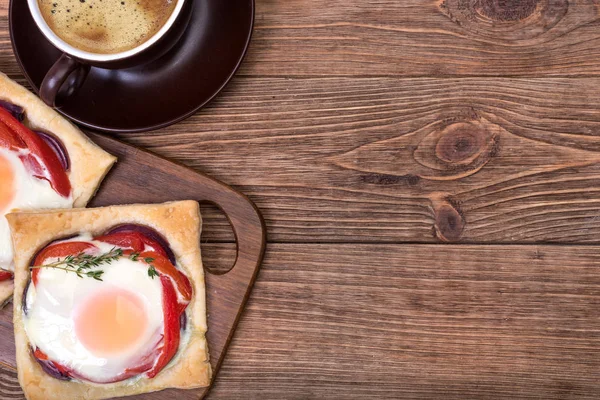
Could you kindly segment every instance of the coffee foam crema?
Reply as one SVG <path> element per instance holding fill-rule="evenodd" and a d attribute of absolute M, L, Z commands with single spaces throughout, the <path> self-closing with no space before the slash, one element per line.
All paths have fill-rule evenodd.
<path fill-rule="evenodd" d="M 177 0 L 38 0 L 39 7 L 42 15 L 51 30 L 64 41 L 76 48 L 88 52 L 102 54 L 113 54 L 130 50 L 142 44 L 152 37 L 167 21 L 174 10 Z"/>

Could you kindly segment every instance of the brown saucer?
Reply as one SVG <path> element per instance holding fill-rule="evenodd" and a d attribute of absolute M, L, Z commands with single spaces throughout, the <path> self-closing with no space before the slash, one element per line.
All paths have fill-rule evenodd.
<path fill-rule="evenodd" d="M 180 42 L 164 56 L 157 60 L 141 66 L 119 70 L 92 68 L 83 86 L 77 93 L 65 100 L 59 111 L 72 120 L 86 127 L 111 132 L 137 132 L 160 128 L 177 122 L 189 116 L 206 104 L 220 92 L 239 67 L 249 45 L 254 19 L 254 0 L 194 0 L 190 23 Z M 9 14 L 10 34 L 16 58 L 27 80 L 38 91 L 45 74 L 61 54 L 41 33 L 35 24 L 25 0 L 11 0 Z"/>

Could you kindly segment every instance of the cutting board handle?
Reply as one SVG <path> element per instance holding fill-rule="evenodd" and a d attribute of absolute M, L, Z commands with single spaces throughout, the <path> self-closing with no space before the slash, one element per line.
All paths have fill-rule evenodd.
<path fill-rule="evenodd" d="M 216 275 L 227 274 L 234 271 L 239 267 L 244 270 L 247 265 L 254 266 L 262 260 L 262 255 L 264 248 L 266 231 L 263 220 L 257 208 L 246 196 L 226 185 L 218 181 L 214 181 L 215 185 L 199 202 L 212 204 L 219 208 L 226 216 L 232 228 L 236 241 L 236 258 L 232 267 L 228 270 L 224 272 L 209 270 L 209 272 Z"/>
<path fill-rule="evenodd" d="M 266 239 L 266 230 L 264 221 L 258 209 L 246 196 L 227 185 L 204 175 L 205 180 L 201 193 L 197 199 L 201 202 L 207 202 L 215 205 L 225 214 L 231 225 L 236 241 L 236 258 L 231 269 L 221 273 L 208 269 L 206 273 L 208 306 L 208 324 L 210 328 L 207 334 L 209 341 L 212 345 L 211 352 L 211 358 L 216 355 L 213 349 L 218 348 L 227 348 L 239 319 L 241 312 L 237 315 L 235 319 L 221 326 L 225 322 L 220 315 L 210 311 L 212 304 L 220 304 L 225 296 L 230 299 L 234 293 L 238 298 L 235 302 L 245 304 L 250 294 L 250 290 L 256 277 L 264 254 Z M 213 370 L 218 371 L 224 358 L 222 353 L 213 366 Z M 239 292 L 240 288 L 247 289 L 243 294 Z M 225 336 L 223 332 L 230 333 Z"/>
<path fill-rule="evenodd" d="M 231 269 L 221 273 L 208 269 L 206 276 L 207 286 L 211 291 L 207 293 L 209 314 L 208 315 L 208 324 L 210 328 L 207 335 L 214 348 L 222 347 L 226 349 L 240 317 L 240 312 L 234 320 L 229 322 L 230 327 L 224 326 L 218 331 L 215 327 L 220 325 L 224 322 L 219 315 L 210 312 L 212 304 L 216 304 L 223 301 L 223 296 L 230 298 L 235 290 L 237 296 L 243 295 L 243 298 L 238 298 L 237 302 L 245 304 L 250 294 L 250 290 L 258 272 L 264 254 L 266 239 L 266 230 L 263 218 L 254 204 L 244 195 L 225 184 L 209 178 L 213 184 L 205 184 L 210 190 L 206 192 L 200 202 L 208 202 L 218 207 L 227 217 L 231 225 L 236 241 L 236 258 Z M 220 356 L 213 368 L 215 371 L 219 369 L 224 357 Z M 230 335 L 216 334 L 220 331 L 224 332 L 228 331 Z M 239 288 L 246 288 L 245 293 L 240 293 Z M 215 356 L 214 351 L 210 357 Z M 214 343 L 219 343 L 216 347 Z"/>

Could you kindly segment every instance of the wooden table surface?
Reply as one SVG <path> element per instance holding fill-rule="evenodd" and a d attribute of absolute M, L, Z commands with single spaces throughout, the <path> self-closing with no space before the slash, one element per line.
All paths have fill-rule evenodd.
<path fill-rule="evenodd" d="M 372 398 L 517 399 L 600 399 L 600 110 L 600 3 L 596 0 L 257 0 L 256 27 L 250 51 L 238 75 L 214 102 L 186 121 L 154 132 L 124 135 L 120 138 L 210 174 L 248 194 L 261 209 L 267 222 L 269 242 L 263 268 L 209 399 L 359 399 Z M 232 257 L 234 238 L 225 218 L 213 209 L 205 208 L 204 254 L 208 264 L 222 268 Z M 0 69 L 24 84 L 11 49 L 7 29 L 8 0 L 0 0 Z M 21 398 L 12 370 L 0 375 L 0 394 L 6 398 Z"/>

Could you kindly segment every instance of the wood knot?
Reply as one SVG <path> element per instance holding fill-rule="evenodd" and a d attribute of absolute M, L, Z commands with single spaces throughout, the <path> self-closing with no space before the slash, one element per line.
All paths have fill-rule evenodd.
<path fill-rule="evenodd" d="M 486 144 L 486 133 L 481 131 L 481 127 L 474 124 L 466 123 L 457 123 L 447 127 L 442 134 L 437 143 L 435 152 L 437 157 L 445 162 L 455 163 L 467 161 L 483 151 Z"/>
<path fill-rule="evenodd" d="M 532 15 L 540 3 L 543 3 L 539 0 L 478 0 L 475 4 L 475 9 L 479 14 L 492 20 L 501 21 L 515 21 L 524 19 Z"/>
<path fill-rule="evenodd" d="M 479 171 L 499 153 L 502 135 L 507 132 L 500 126 L 479 115 L 470 108 L 468 113 L 459 113 L 435 123 L 426 125 L 412 132 L 404 133 L 392 138 L 371 142 L 355 148 L 350 151 L 330 157 L 329 160 L 339 167 L 362 172 L 358 177 L 361 183 L 383 185 L 405 185 L 409 187 L 428 185 L 422 180 L 447 181 L 460 179 L 473 175 Z"/>
<path fill-rule="evenodd" d="M 435 219 L 434 224 L 434 235 L 439 239 L 446 242 L 453 242 L 458 241 L 461 237 L 466 225 L 466 222 L 460 208 L 459 204 L 449 196 L 437 193 L 433 193 L 431 199 L 433 206 Z"/>
<path fill-rule="evenodd" d="M 559 22 L 568 12 L 568 0 L 443 0 L 439 6 L 440 11 L 463 29 L 499 43 L 513 43 L 517 41 L 530 40 L 544 34 L 556 26 Z"/>
<path fill-rule="evenodd" d="M 430 172 L 427 177 L 434 179 L 443 179 L 458 178 L 471 175 L 478 171 L 497 153 L 499 145 L 499 127 L 483 119 L 478 119 L 469 121 L 452 122 L 448 125 L 440 124 L 440 127 L 427 135 L 421 140 L 413 154 L 413 158 L 422 166 L 429 168 Z"/>

